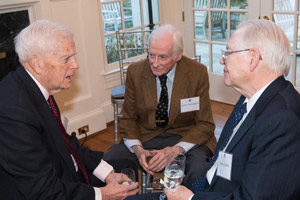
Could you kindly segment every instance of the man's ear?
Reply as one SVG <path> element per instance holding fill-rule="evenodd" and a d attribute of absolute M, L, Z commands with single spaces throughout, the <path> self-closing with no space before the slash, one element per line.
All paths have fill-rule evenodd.
<path fill-rule="evenodd" d="M 41 58 L 35 55 L 34 55 L 30 57 L 29 60 L 29 64 L 32 70 L 37 74 L 41 74 L 42 70 L 42 62 Z"/>
<path fill-rule="evenodd" d="M 177 62 L 181 59 L 183 55 L 183 51 L 180 51 L 176 59 L 176 63 Z"/>
<path fill-rule="evenodd" d="M 250 54 L 251 54 L 250 67 L 250 71 L 253 72 L 255 70 L 259 63 L 261 57 L 260 53 L 258 49 L 253 48 L 249 50 Z"/>

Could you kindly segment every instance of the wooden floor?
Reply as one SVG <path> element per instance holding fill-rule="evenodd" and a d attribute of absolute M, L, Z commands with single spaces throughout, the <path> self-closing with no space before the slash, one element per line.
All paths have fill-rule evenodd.
<path fill-rule="evenodd" d="M 113 143 L 114 145 L 114 125 L 112 122 L 108 124 L 107 129 L 101 131 L 92 135 L 87 138 L 86 142 L 84 142 L 84 146 L 86 146 L 93 150 L 102 151 L 106 151 Z M 213 101 L 211 102 L 213 115 L 216 126 L 215 133 L 216 137 L 218 138 L 226 121 L 233 109 L 233 105 L 230 105 Z M 83 139 L 80 141 L 83 142 Z"/>

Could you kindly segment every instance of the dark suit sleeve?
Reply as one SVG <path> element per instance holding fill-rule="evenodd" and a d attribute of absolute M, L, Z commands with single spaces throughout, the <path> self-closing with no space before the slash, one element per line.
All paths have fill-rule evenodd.
<path fill-rule="evenodd" d="M 90 150 L 90 149 L 84 146 L 80 145 L 80 143 L 76 136 L 71 136 L 70 139 L 73 147 L 75 147 L 76 151 L 83 162 L 85 166 L 90 173 L 92 173 L 94 170 L 99 164 L 100 163 L 104 153 L 103 152 Z"/>
<path fill-rule="evenodd" d="M 257 200 L 264 199 L 272 199 L 276 200 L 287 199 L 300 199 L 300 182 L 299 184 L 300 174 L 299 166 L 300 160 L 300 156 L 299 152 L 300 148 L 300 125 L 299 118 L 290 112 L 284 111 L 280 111 L 275 113 L 267 113 L 270 115 L 262 117 L 247 134 L 254 134 L 252 140 L 246 141 L 250 144 L 251 148 L 248 155 L 242 155 L 248 158 L 245 166 L 240 166 L 240 169 L 232 168 L 232 174 L 236 173 L 236 169 L 243 171 L 240 175 L 242 178 L 240 183 L 234 183 L 234 180 L 226 182 L 222 182 L 223 185 L 218 185 L 218 191 L 206 192 L 196 194 L 191 200 L 200 200 L 204 199 L 209 200 L 214 200 L 218 199 L 227 200 L 231 199 L 244 200 L 253 199 Z M 214 191 L 214 186 L 210 189 Z M 233 153 L 233 159 L 236 157 Z M 228 192 L 230 190 L 233 192 Z"/>
<path fill-rule="evenodd" d="M 1 136 L 0 145 L 0 163 L 4 170 L 9 174 L 19 192 L 23 196 L 27 199 L 54 199 L 58 200 L 73 199 L 94 199 L 95 195 L 93 187 L 75 181 L 72 182 L 65 178 L 65 174 L 69 174 L 68 169 L 64 167 L 64 161 L 58 161 L 61 159 L 54 159 L 61 156 L 56 152 L 48 150 L 51 148 L 58 148 L 55 143 L 51 142 L 46 136 L 46 130 L 42 120 L 37 117 L 36 113 L 27 110 L 10 107 L 0 111 L 0 138 Z M 56 170 L 61 168 L 61 171 Z"/>

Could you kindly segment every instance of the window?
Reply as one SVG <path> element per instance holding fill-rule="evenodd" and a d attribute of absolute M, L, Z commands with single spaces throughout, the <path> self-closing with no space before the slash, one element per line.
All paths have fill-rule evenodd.
<path fill-rule="evenodd" d="M 159 10 L 159 0 L 100 0 L 102 17 L 105 42 L 106 58 L 107 64 L 110 64 L 119 61 L 117 49 L 117 44 L 116 31 L 123 31 L 146 30 L 160 23 Z M 138 51 L 135 52 L 137 53 L 128 55 L 129 57 L 133 57 L 139 55 L 144 52 Z M 121 40 L 121 46 L 123 41 Z"/>

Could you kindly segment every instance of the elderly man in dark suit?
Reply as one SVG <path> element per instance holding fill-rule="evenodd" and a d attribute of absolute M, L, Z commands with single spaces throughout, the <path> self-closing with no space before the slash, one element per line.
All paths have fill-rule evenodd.
<path fill-rule="evenodd" d="M 52 95 L 71 86 L 73 74 L 79 67 L 75 58 L 76 49 L 72 33 L 64 27 L 60 25 L 47 20 L 38 20 L 21 31 L 15 39 L 16 52 L 22 65 L 15 71 L 7 75 L 0 83 L 0 92 L 2 96 L 0 103 L 0 186 L 0 196 L 6 199 L 25 199 L 36 200 L 51 199 L 55 200 L 70 199 L 78 200 L 111 199 L 121 199 L 137 193 L 137 183 L 129 186 L 118 184 L 127 179 L 123 174 L 115 173 L 113 167 L 107 162 L 103 160 L 103 152 L 96 152 L 81 146 L 75 137 L 70 137 L 66 132 L 61 122 L 59 110 Z M 118 168 L 133 166 L 126 162 L 118 160 Z"/>
<path fill-rule="evenodd" d="M 189 187 L 195 179 L 197 174 L 204 174 L 205 170 L 215 148 L 216 143 L 216 139 L 214 135 L 214 125 L 209 96 L 209 80 L 206 66 L 203 65 L 187 57 L 183 56 L 183 41 L 180 32 L 171 25 L 166 24 L 154 30 L 151 34 L 149 42 L 149 58 L 129 66 L 127 74 L 126 84 L 125 101 L 123 107 L 123 116 L 120 120 L 119 127 L 119 131 L 124 140 L 124 144 L 117 144 L 111 147 L 104 155 L 105 158 L 129 158 L 139 163 L 147 172 L 152 173 L 162 171 L 168 162 L 181 153 L 185 153 L 186 157 L 186 175 L 182 183 Z M 147 156 L 151 158 L 147 163 Z"/>
<path fill-rule="evenodd" d="M 183 186 L 179 186 L 176 190 L 164 190 L 169 200 L 227 200 L 231 199 L 242 200 L 263 200 L 267 199 L 278 200 L 293 200 L 300 199 L 300 172 L 299 168 L 300 158 L 300 96 L 291 83 L 282 76 L 288 74 L 290 66 L 290 43 L 284 32 L 274 22 L 265 20 L 250 20 L 241 24 L 228 42 L 226 51 L 222 53 L 220 63 L 224 65 L 224 79 L 226 85 L 232 87 L 242 94 L 224 127 L 217 145 L 216 152 L 206 175 L 194 182 L 192 191 Z M 158 194 L 151 196 L 140 196 L 136 199 L 157 199 Z"/>

